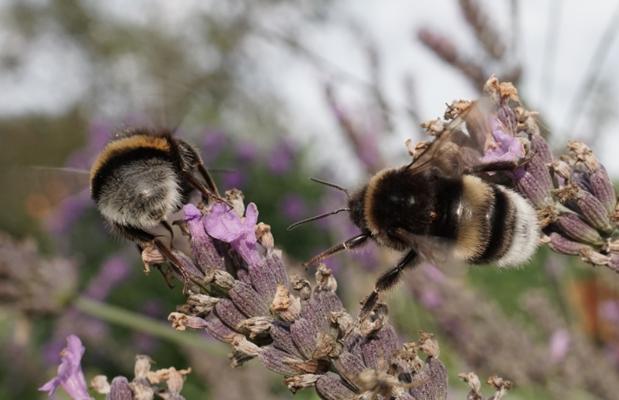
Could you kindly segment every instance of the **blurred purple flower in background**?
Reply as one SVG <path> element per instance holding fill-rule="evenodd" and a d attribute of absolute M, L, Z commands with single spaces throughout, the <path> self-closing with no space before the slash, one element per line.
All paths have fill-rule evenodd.
<path fill-rule="evenodd" d="M 245 176 L 241 171 L 235 170 L 236 171 L 231 171 L 224 174 L 222 178 L 223 186 L 227 188 L 242 188 L 246 180 Z"/>
<path fill-rule="evenodd" d="M 87 392 L 87 386 L 81 366 L 81 359 L 85 351 L 85 349 L 79 337 L 71 335 L 66 338 L 67 346 L 61 351 L 61 362 L 58 368 L 57 376 L 52 379 L 39 388 L 39 390 L 47 392 L 51 398 L 55 398 L 55 393 L 61 385 L 72 400 L 88 400 L 92 399 Z"/>
<path fill-rule="evenodd" d="M 71 228 L 79 219 L 87 209 L 93 206 L 90 194 L 85 187 L 83 192 L 67 198 L 63 201 L 46 222 L 46 227 L 52 234 L 59 235 L 67 234 Z"/>
<path fill-rule="evenodd" d="M 208 164 L 208 160 L 212 160 L 216 158 L 221 152 L 224 148 L 226 144 L 227 140 L 225 133 L 220 130 L 214 129 L 208 129 L 203 132 L 202 150 Z"/>
<path fill-rule="evenodd" d="M 122 256 L 116 255 L 106 260 L 100 268 L 99 273 L 90 281 L 84 294 L 88 297 L 97 300 L 104 300 L 115 286 L 127 278 L 130 271 L 130 265 Z"/>
<path fill-rule="evenodd" d="M 71 307 L 57 320 L 55 331 L 50 339 L 43 347 L 44 360 L 49 363 L 53 363 L 55 358 L 62 346 L 63 338 L 70 332 L 76 331 L 85 339 L 94 341 L 104 339 L 108 332 L 108 325 L 100 320 L 84 315 L 75 308 Z M 101 301 L 105 300 L 113 288 L 126 279 L 130 272 L 130 264 L 120 255 L 115 255 L 106 260 L 102 265 L 97 273 L 89 282 L 83 293 L 84 296 L 94 300 Z"/>
<path fill-rule="evenodd" d="M 87 141 L 85 145 L 78 150 L 72 153 L 68 158 L 65 164 L 70 167 L 77 168 L 89 169 L 94 158 L 105 146 L 109 141 L 112 136 L 113 127 L 103 122 L 93 121 L 90 125 L 87 135 Z"/>
<path fill-rule="evenodd" d="M 295 221 L 307 215 L 308 211 L 306 203 L 304 199 L 300 196 L 296 194 L 287 194 L 281 201 L 279 207 L 285 217 L 291 221 Z"/>
<path fill-rule="evenodd" d="M 550 355 L 550 359 L 552 363 L 558 363 L 562 361 L 570 350 L 571 338 L 568 330 L 564 329 L 559 329 L 554 332 L 550 338 L 549 349 Z"/>
<path fill-rule="evenodd" d="M 238 161 L 248 163 L 254 162 L 258 156 L 258 152 L 256 146 L 252 143 L 246 140 L 243 140 L 238 143 L 236 147 L 237 157 Z"/>
<path fill-rule="evenodd" d="M 295 149 L 293 145 L 287 140 L 282 140 L 274 146 L 271 152 L 268 157 L 267 164 L 270 171 L 275 174 L 280 175 L 288 171 L 290 168 L 295 156 Z"/>

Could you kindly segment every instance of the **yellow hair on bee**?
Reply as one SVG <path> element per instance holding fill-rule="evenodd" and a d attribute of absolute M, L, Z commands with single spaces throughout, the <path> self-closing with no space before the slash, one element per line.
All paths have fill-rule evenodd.
<path fill-rule="evenodd" d="M 131 136 L 110 142 L 101 152 L 93 164 L 90 171 L 90 180 L 92 180 L 102 166 L 116 153 L 139 148 L 152 148 L 164 151 L 170 151 L 170 144 L 168 139 L 164 137 L 145 134 L 137 134 Z"/>
<path fill-rule="evenodd" d="M 489 231 L 487 215 L 488 210 L 494 196 L 492 187 L 477 177 L 469 175 L 464 175 L 462 179 L 463 188 L 461 208 L 462 216 L 461 214 L 460 228 L 457 235 L 455 254 L 457 258 L 464 260 L 469 260 L 479 255 L 484 249 L 484 245 L 488 239 Z"/>
<path fill-rule="evenodd" d="M 378 184 L 386 173 L 393 170 L 388 168 L 380 171 L 375 174 L 369 181 L 365 195 L 364 202 L 364 214 L 366 218 L 368 229 L 375 235 L 379 230 L 378 223 L 375 219 L 374 214 L 372 210 L 375 205 L 374 202 L 374 193 L 376 188 Z"/>

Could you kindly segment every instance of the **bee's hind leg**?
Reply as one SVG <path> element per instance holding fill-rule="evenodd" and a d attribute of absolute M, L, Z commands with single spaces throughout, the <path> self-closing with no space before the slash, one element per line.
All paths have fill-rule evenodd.
<path fill-rule="evenodd" d="M 380 292 L 386 291 L 394 286 L 398 282 L 401 277 L 401 273 L 407 268 L 411 268 L 417 265 L 418 254 L 414 249 L 410 249 L 402 258 L 395 267 L 381 275 L 375 283 L 375 287 L 371 294 L 364 300 L 360 314 L 360 318 L 363 319 L 370 313 L 377 303 Z"/>
<path fill-rule="evenodd" d="M 192 173 L 183 170 L 183 177 L 197 190 L 202 194 L 203 198 L 212 198 L 223 203 L 227 205 L 231 208 L 233 207 L 227 200 L 221 197 L 217 191 L 213 191 L 200 182 Z"/>
<path fill-rule="evenodd" d="M 114 231 L 127 239 L 136 243 L 141 256 L 146 246 L 152 244 L 170 264 L 175 271 L 186 281 L 189 279 L 187 273 L 178 259 L 174 255 L 171 250 L 154 235 L 138 228 L 131 227 L 114 224 L 113 227 Z M 164 278 L 168 287 L 172 288 L 170 277 L 168 273 L 162 269 L 161 265 L 157 265 L 157 268 Z M 171 228 L 167 222 L 163 226 L 170 230 Z"/>

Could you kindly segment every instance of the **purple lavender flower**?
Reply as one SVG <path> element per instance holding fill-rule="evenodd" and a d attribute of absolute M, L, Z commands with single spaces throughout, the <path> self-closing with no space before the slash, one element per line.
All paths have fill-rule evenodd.
<path fill-rule="evenodd" d="M 518 161 L 524 157 L 524 148 L 522 142 L 515 136 L 506 131 L 507 129 L 498 118 L 491 118 L 490 121 L 492 135 L 495 142 L 494 146 L 487 148 L 481 160 L 486 163 L 509 161 Z"/>
<path fill-rule="evenodd" d="M 258 211 L 255 203 L 250 203 L 247 207 L 244 218 L 239 217 L 233 210 L 221 203 L 217 203 L 213 207 L 210 212 L 204 219 L 204 227 L 207 233 L 212 237 L 230 244 L 249 265 L 259 265 L 261 262 L 258 251 L 255 229 L 258 217 Z"/>
<path fill-rule="evenodd" d="M 307 206 L 303 198 L 296 194 L 288 194 L 281 200 L 280 204 L 280 208 L 285 217 L 290 220 L 295 221 L 307 214 Z"/>
<path fill-rule="evenodd" d="M 81 359 L 85 351 L 80 339 L 76 335 L 71 335 L 66 338 L 67 346 L 63 350 L 61 354 L 61 363 L 58 368 L 57 376 L 52 379 L 39 388 L 39 390 L 47 392 L 51 398 L 55 398 L 55 393 L 60 385 L 64 389 L 69 396 L 74 400 L 88 400 L 92 399 L 88 393 L 85 379 L 81 366 Z"/>
<path fill-rule="evenodd" d="M 288 141 L 282 140 L 272 150 L 267 163 L 269 170 L 276 175 L 280 175 L 286 173 L 290 168 L 292 164 L 294 157 L 294 148 Z"/>
<path fill-rule="evenodd" d="M 204 134 L 204 138 L 202 144 L 202 149 L 204 153 L 210 159 L 215 159 L 221 152 L 225 146 L 227 142 L 226 136 L 223 132 L 219 130 L 209 129 Z"/>
<path fill-rule="evenodd" d="M 549 347 L 550 359 L 553 363 L 557 363 L 562 361 L 570 350 L 570 344 L 571 340 L 569 332 L 565 329 L 557 329 L 552 335 L 550 339 Z"/>
<path fill-rule="evenodd" d="M 256 160 L 257 155 L 257 151 L 256 146 L 252 143 L 248 141 L 244 140 L 239 143 L 236 148 L 236 155 L 239 162 L 246 163 L 250 163 Z"/>
<path fill-rule="evenodd" d="M 128 275 L 130 271 L 130 264 L 121 256 L 117 255 L 110 258 L 103 263 L 98 274 L 89 282 L 88 287 L 85 292 L 85 295 L 96 300 L 104 300 L 112 289 L 119 283 L 123 281 Z"/>
<path fill-rule="evenodd" d="M 223 186 L 227 188 L 242 188 L 246 180 L 244 174 L 240 171 L 232 171 L 225 174 L 222 179 Z"/>
<path fill-rule="evenodd" d="M 226 196 L 235 209 L 230 211 L 224 204 L 215 204 L 201 218 L 206 232 L 215 239 L 229 243 L 249 264 L 239 263 L 226 252 L 222 252 L 233 272 L 208 264 L 203 265 L 204 275 L 194 277 L 203 284 L 198 287 L 190 285 L 186 302 L 168 317 L 175 329 L 203 329 L 212 337 L 233 346 L 232 365 L 237 366 L 253 358 L 258 358 L 265 367 L 286 377 L 284 382 L 292 392 L 311 386 L 325 399 L 394 397 L 400 399 L 444 399 L 446 395 L 446 370 L 438 358 L 438 346 L 429 336 L 423 336 L 419 345 L 412 343 L 402 344 L 391 325 L 387 321 L 387 307 L 382 303 L 365 319 L 356 321 L 345 309 L 336 293 L 337 282 L 331 271 L 323 264 L 317 269 L 315 286 L 303 278 L 288 278 L 280 251 L 275 249 L 268 225 L 257 223 L 258 212 L 251 202 L 244 213 L 240 194 L 228 192 Z M 184 256 L 190 270 L 198 270 L 189 266 L 195 259 L 215 259 L 219 256 L 218 246 L 210 246 L 211 241 L 198 227 L 200 209 L 188 205 L 184 209 L 190 232 L 195 231 L 197 235 L 191 237 L 192 250 L 213 252 L 210 256 L 195 254 Z M 421 351 L 427 355 L 425 361 L 421 357 Z M 249 257 L 246 253 L 249 246 L 251 250 Z"/>

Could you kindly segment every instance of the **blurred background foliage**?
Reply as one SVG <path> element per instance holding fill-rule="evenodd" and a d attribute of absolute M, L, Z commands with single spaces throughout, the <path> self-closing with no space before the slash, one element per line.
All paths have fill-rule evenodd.
<path fill-rule="evenodd" d="M 114 130 L 143 123 L 178 128 L 178 135 L 195 143 L 202 151 L 207 166 L 220 170 L 215 177 L 223 189 L 237 187 L 260 208 L 260 220 L 270 223 L 277 243 L 292 260 L 303 260 L 355 231 L 343 216 L 288 232 L 284 228 L 295 220 L 340 206 L 345 199 L 307 180 L 311 176 L 360 182 L 367 173 L 405 158 L 400 125 L 392 120 L 395 111 L 381 87 L 380 53 L 364 30 L 350 23 L 365 54 L 370 78 L 362 83 L 366 97 L 361 106 L 341 105 L 338 83 L 357 78 L 337 73 L 328 85 L 316 79 L 315 88 L 325 91 L 324 112 L 332 114 L 333 128 L 322 134 L 331 154 L 341 152 L 342 164 L 330 163 L 321 153 L 321 143 L 299 139 L 291 127 L 286 101 L 256 71 L 256 37 L 268 37 L 314 68 L 324 67 L 326 60 L 308 50 L 295 34 L 276 35 L 263 29 L 266 15 L 289 19 L 301 26 L 321 30 L 343 22 L 332 14 L 336 0 L 286 2 L 274 0 L 200 2 L 177 7 L 172 3 L 139 6 L 79 0 L 2 1 L 0 66 L 5 86 L 33 76 L 27 72 L 37 55 L 49 51 L 80 59 L 79 70 L 64 71 L 40 58 L 35 75 L 53 71 L 53 79 L 68 87 L 69 98 L 54 98 L 54 93 L 41 93 L 34 83 L 25 82 L 22 102 L 30 96 L 48 96 L 47 109 L 27 108 L 0 116 L 0 145 L 1 186 L 0 229 L 19 239 L 34 238 L 45 257 L 64 257 L 79 271 L 78 295 L 112 306 L 111 311 L 138 313 L 166 326 L 166 317 L 182 299 L 178 289 L 169 291 L 156 271 L 145 277 L 137 253 L 130 245 L 109 236 L 88 197 L 83 181 L 64 174 L 44 176 L 31 173 L 31 166 L 86 168 Z M 436 332 L 452 377 L 453 398 L 464 398 L 465 387 L 455 379 L 457 372 L 473 369 L 482 376 L 498 374 L 517 382 L 510 398 L 610 399 L 603 381 L 619 377 L 619 297 L 617 277 L 606 271 L 599 271 L 542 249 L 528 267 L 503 272 L 489 267 L 441 268 L 455 286 L 432 287 L 419 272 L 389 296 L 394 323 L 403 336 L 412 337 L 420 330 Z M 60 312 L 42 315 L 7 306 L 0 310 L 0 398 L 25 399 L 45 398 L 35 390 L 52 374 L 67 333 L 79 334 L 88 349 L 84 361 L 87 378 L 97 373 L 130 375 L 135 353 L 148 353 L 160 366 L 193 367 L 183 394 L 189 399 L 288 398 L 292 396 L 269 374 L 250 365 L 237 370 L 228 369 L 226 358 L 179 340 L 175 333 L 162 334 L 137 320 L 120 323 L 70 300 Z M 481 57 L 464 57 L 450 40 L 433 31 L 414 27 L 418 40 L 431 50 L 423 56 L 435 57 L 454 70 L 477 91 L 491 72 L 519 84 L 527 76 L 511 44 L 496 41 L 500 34 L 489 32 L 489 20 L 472 0 L 453 3 L 461 8 Z M 359 253 L 343 255 L 328 261 L 339 277 L 341 296 L 355 306 L 371 288 L 374 278 L 394 257 L 371 246 Z M 596 364 L 586 356 L 602 357 L 610 368 L 597 372 L 606 378 L 583 377 L 576 364 L 568 373 L 555 365 L 579 361 Z M 414 98 L 423 96 L 406 80 L 406 116 L 413 127 L 422 120 Z M 527 299 L 537 299 L 559 322 L 547 328 L 536 318 Z M 451 311 L 430 306 L 434 295 L 453 305 Z M 554 360 L 543 367 L 532 365 L 539 357 Z M 598 101 L 611 95 L 604 90 L 593 93 Z M 611 114 L 608 110 L 596 119 L 600 125 Z M 454 314 L 471 317 L 456 322 Z M 403 136 L 418 135 L 416 130 L 403 132 Z M 517 348 L 522 343 L 536 347 Z"/>

